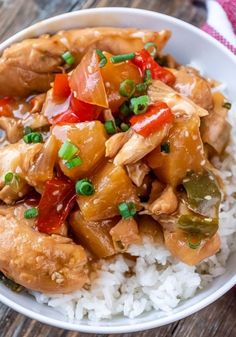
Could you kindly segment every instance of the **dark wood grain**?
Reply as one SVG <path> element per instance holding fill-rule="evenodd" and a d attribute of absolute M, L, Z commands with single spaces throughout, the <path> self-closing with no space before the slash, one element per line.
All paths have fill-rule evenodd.
<path fill-rule="evenodd" d="M 0 42 L 20 30 L 39 20 L 65 12 L 77 10 L 84 8 L 101 7 L 108 6 L 115 7 L 120 6 L 142 8 L 157 11 L 174 16 L 198 26 L 204 22 L 206 15 L 204 8 L 195 7 L 190 0 L 84 0 L 0 0 Z M 169 325 L 160 328 L 133 334 L 125 334 L 116 336 L 131 337 L 131 336 L 142 337 L 236 337 L 236 290 L 232 289 L 218 301 L 197 313 L 187 318 Z M 66 331 L 48 326 L 27 318 L 22 315 L 17 313 L 0 303 L 0 337 L 86 337 L 90 336 L 86 334 Z M 90 335 L 91 337 L 98 337 L 98 335 Z"/>

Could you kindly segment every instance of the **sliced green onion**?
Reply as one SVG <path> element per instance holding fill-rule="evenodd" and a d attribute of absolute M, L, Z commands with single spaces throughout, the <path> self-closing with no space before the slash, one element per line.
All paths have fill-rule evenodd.
<path fill-rule="evenodd" d="M 116 126 L 115 126 L 113 121 L 112 120 L 108 120 L 110 121 L 106 121 L 104 124 L 104 128 L 105 126 L 106 131 L 108 134 L 112 134 L 116 133 Z"/>
<path fill-rule="evenodd" d="M 121 82 L 119 90 L 120 95 L 126 97 L 130 97 L 134 94 L 135 90 L 135 82 L 132 80 L 127 79 L 122 82 Z"/>
<path fill-rule="evenodd" d="M 25 134 L 23 138 L 23 139 L 27 144 L 34 143 L 42 143 L 43 141 L 43 137 L 41 133 L 37 132 L 30 132 L 32 133 Z"/>
<path fill-rule="evenodd" d="M 84 179 L 77 181 L 75 187 L 76 193 L 80 195 L 90 196 L 91 195 L 95 192 L 95 190 L 92 184 L 92 182 L 88 179 Z"/>
<path fill-rule="evenodd" d="M 107 63 L 107 59 L 101 50 L 97 49 L 96 48 L 96 52 L 99 57 L 100 60 L 99 65 L 100 68 L 104 67 Z"/>
<path fill-rule="evenodd" d="M 229 102 L 225 102 L 223 105 L 223 107 L 229 110 L 231 109 L 232 104 Z"/>
<path fill-rule="evenodd" d="M 149 69 L 147 69 L 145 73 L 145 75 L 144 79 L 146 84 L 149 85 L 152 83 L 152 77 L 151 70 Z"/>
<path fill-rule="evenodd" d="M 70 169 L 81 165 L 82 163 L 82 161 L 80 157 L 78 156 L 74 158 L 73 158 L 68 161 L 65 162 L 65 166 Z"/>
<path fill-rule="evenodd" d="M 34 207 L 33 208 L 27 209 L 24 213 L 24 217 L 25 219 L 29 219 L 34 218 L 38 216 L 38 209 Z"/>
<path fill-rule="evenodd" d="M 27 125 L 24 129 L 24 135 L 26 135 L 32 133 L 32 129 L 28 126 Z"/>
<path fill-rule="evenodd" d="M 143 82 L 145 83 L 140 83 L 136 85 L 136 89 L 137 91 L 142 93 L 147 90 L 147 83 Z"/>
<path fill-rule="evenodd" d="M 76 146 L 72 143 L 67 140 L 63 143 L 58 152 L 58 155 L 61 159 L 69 161 L 70 160 L 71 160 L 78 151 L 78 147 Z"/>
<path fill-rule="evenodd" d="M 120 106 L 120 112 L 123 116 L 127 117 L 132 114 L 131 113 L 131 112 L 128 104 L 126 102 L 124 103 Z"/>
<path fill-rule="evenodd" d="M 191 234 L 188 237 L 188 244 L 189 248 L 193 249 L 197 249 L 200 246 L 201 242 L 201 238 L 198 236 L 196 237 L 197 234 L 196 233 L 193 237 Z"/>
<path fill-rule="evenodd" d="M 170 143 L 169 142 L 165 142 L 161 144 L 161 152 L 168 153 L 170 153 Z"/>
<path fill-rule="evenodd" d="M 135 53 L 127 53 L 129 54 L 124 54 L 112 56 L 110 59 L 112 63 L 118 63 L 126 61 L 134 58 L 135 57 Z"/>
<path fill-rule="evenodd" d="M 157 48 L 156 44 L 152 42 L 149 42 L 145 44 L 144 47 L 150 54 L 154 59 L 156 57 L 158 48 Z"/>
<path fill-rule="evenodd" d="M 127 132 L 125 131 L 129 130 L 130 126 L 129 125 L 125 123 L 121 123 L 120 127 L 123 132 Z"/>
<path fill-rule="evenodd" d="M 118 209 L 121 216 L 125 219 L 132 217 L 136 214 L 136 208 L 134 203 L 133 202 L 125 203 L 127 202 L 123 202 L 118 205 Z"/>
<path fill-rule="evenodd" d="M 12 184 L 11 183 L 13 179 L 15 174 L 13 172 L 10 172 L 6 173 L 6 174 L 4 178 L 4 181 L 6 185 Z"/>
<path fill-rule="evenodd" d="M 65 64 L 72 65 L 75 63 L 75 59 L 73 55 L 72 55 L 70 51 L 65 52 L 62 56 L 62 59 L 67 63 Z"/>
<path fill-rule="evenodd" d="M 139 114 L 143 113 L 147 110 L 149 102 L 149 97 L 146 95 L 142 95 L 144 96 L 135 97 L 130 100 L 130 107 L 134 114 L 138 115 Z"/>

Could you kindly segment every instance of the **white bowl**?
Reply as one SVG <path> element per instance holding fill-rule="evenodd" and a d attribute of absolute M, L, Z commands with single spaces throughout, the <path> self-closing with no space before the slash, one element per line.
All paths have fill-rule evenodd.
<path fill-rule="evenodd" d="M 38 23 L 16 34 L 4 42 L 0 46 L 0 52 L 13 43 L 17 42 L 29 37 L 37 36 L 44 33 L 54 33 L 60 30 L 82 27 L 101 26 L 133 27 L 144 28 L 155 30 L 164 29 L 169 29 L 174 33 L 165 50 L 174 55 L 177 60 L 185 65 L 193 61 L 200 66 L 204 73 L 218 80 L 227 84 L 228 92 L 231 99 L 236 96 L 236 88 L 235 84 L 236 72 L 236 57 L 222 45 L 202 31 L 186 23 L 174 18 L 158 13 L 137 9 L 115 8 L 101 8 L 85 10 L 64 14 Z M 154 311 L 144 314 L 140 317 L 132 320 L 125 318 L 117 318 L 96 323 L 92 323 L 86 320 L 84 320 L 79 323 L 69 323 L 58 313 L 51 308 L 37 303 L 34 298 L 26 294 L 15 294 L 0 283 L 0 300 L 13 309 L 25 315 L 42 322 L 48 324 L 65 329 L 74 330 L 89 333 L 122 333 L 138 331 L 158 327 L 176 321 L 194 313 L 208 305 L 217 299 L 229 290 L 236 282 L 236 252 L 229 257 L 224 275 L 217 278 L 207 287 L 203 290 L 198 292 L 194 297 L 182 303 L 168 315 L 162 314 L 161 316 Z"/>

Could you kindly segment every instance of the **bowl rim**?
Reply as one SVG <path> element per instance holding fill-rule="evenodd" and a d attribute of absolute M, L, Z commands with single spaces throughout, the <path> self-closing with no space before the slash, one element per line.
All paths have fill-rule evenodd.
<path fill-rule="evenodd" d="M 16 311 L 30 318 L 55 327 L 79 332 L 105 334 L 113 333 L 113 334 L 134 332 L 141 331 L 158 327 L 177 321 L 190 315 L 202 309 L 215 301 L 223 295 L 236 284 L 236 272 L 227 282 L 213 293 L 209 295 L 205 298 L 189 307 L 183 309 L 179 312 L 174 313 L 171 315 L 154 319 L 151 321 L 130 324 L 118 326 L 99 326 L 99 322 L 89 324 L 73 323 L 47 317 L 45 315 L 33 311 L 20 305 L 9 299 L 0 293 L 0 301 Z M 40 21 L 22 30 L 0 43 L 0 53 L 11 44 L 34 35 L 34 31 L 46 28 L 48 24 L 55 23 L 63 19 L 67 19 L 73 17 L 77 17 L 95 13 L 132 14 L 141 14 L 145 16 L 154 16 L 156 19 L 161 18 L 168 22 L 176 24 L 200 36 L 223 51 L 236 65 L 236 57 L 223 45 L 205 32 L 190 24 L 179 19 L 161 13 L 143 9 L 120 7 L 101 7 L 99 8 L 90 8 L 62 14 Z"/>

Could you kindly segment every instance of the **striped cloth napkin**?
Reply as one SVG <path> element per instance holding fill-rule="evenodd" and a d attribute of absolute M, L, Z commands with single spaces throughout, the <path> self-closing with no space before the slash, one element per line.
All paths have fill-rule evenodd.
<path fill-rule="evenodd" d="M 206 5 L 208 12 L 208 16 L 207 21 L 202 28 L 205 31 L 222 43 L 236 55 L 236 0 L 207 0 Z M 205 2 L 199 0 L 197 1 L 192 1 L 196 4 L 205 5 Z"/>

